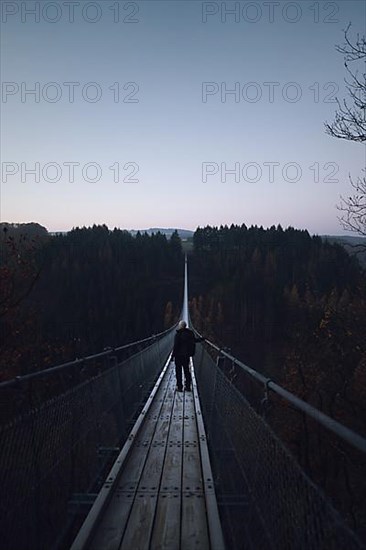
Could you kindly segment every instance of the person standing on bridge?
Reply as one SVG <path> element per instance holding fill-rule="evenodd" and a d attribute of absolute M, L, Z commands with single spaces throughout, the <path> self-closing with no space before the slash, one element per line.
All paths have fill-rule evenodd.
<path fill-rule="evenodd" d="M 189 368 L 190 357 L 194 356 L 195 350 L 195 343 L 203 341 L 205 338 L 196 338 L 192 330 L 188 329 L 185 321 L 181 320 L 178 325 L 174 341 L 174 345 L 172 355 L 172 360 L 175 359 L 175 365 L 177 384 L 177 389 L 180 393 L 183 389 L 182 384 L 182 370 L 183 368 L 185 379 L 185 391 L 191 391 L 191 376 Z"/>

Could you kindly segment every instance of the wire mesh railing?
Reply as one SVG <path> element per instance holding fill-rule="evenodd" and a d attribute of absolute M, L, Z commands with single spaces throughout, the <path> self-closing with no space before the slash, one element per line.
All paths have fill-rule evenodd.
<path fill-rule="evenodd" d="M 54 550 L 68 548 L 96 496 L 110 467 L 124 442 L 134 420 L 147 397 L 172 347 L 175 331 L 171 330 L 149 339 L 67 364 L 35 375 L 0 385 L 0 399 L 4 413 L 0 433 L 0 517 L 1 547 L 7 550 Z"/>
<path fill-rule="evenodd" d="M 310 478 L 299 463 L 269 425 L 272 417 L 277 423 L 279 417 L 274 412 L 280 396 L 271 390 L 265 378 L 248 367 L 246 373 L 241 367 L 241 363 L 208 342 L 209 353 L 203 344 L 197 346 L 194 363 L 216 485 L 219 509 L 228 547 L 235 549 L 258 549 L 337 550 L 341 548 L 356 549 L 365 548 L 360 537 L 350 528 L 319 487 Z M 284 410 L 287 423 L 291 430 L 291 413 L 299 414 L 314 440 L 319 440 L 319 430 L 323 430 L 333 441 L 331 448 L 335 454 L 334 437 L 345 461 L 351 456 L 354 475 L 360 475 L 365 465 L 365 455 L 361 449 L 350 447 L 350 443 L 341 439 L 321 425 L 317 425 L 318 432 L 313 430 L 316 420 L 287 401 Z M 246 383 L 238 384 L 240 379 L 236 367 L 244 372 Z M 319 456 L 313 448 L 314 457 Z M 281 400 L 289 396 L 283 394 Z M 362 437 L 359 442 L 362 446 Z"/>

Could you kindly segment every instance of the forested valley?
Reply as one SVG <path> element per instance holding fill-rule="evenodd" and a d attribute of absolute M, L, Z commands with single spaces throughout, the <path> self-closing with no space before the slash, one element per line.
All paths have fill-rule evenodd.
<path fill-rule="evenodd" d="M 18 225 L 3 224 L 1 230 L 0 301 L 1 344 L 0 381 L 41 370 L 144 338 L 168 329 L 179 320 L 182 305 L 184 272 L 184 252 L 188 254 L 190 313 L 193 326 L 208 339 L 304 400 L 360 434 L 366 435 L 366 280 L 364 268 L 342 246 L 293 228 L 230 226 L 197 228 L 192 242 L 182 241 L 176 231 L 169 237 L 159 232 L 151 235 L 142 232 L 132 235 L 127 231 L 99 226 L 76 228 L 66 234 L 51 235 L 38 224 Z M 271 406 L 265 418 L 315 482 L 324 488 L 355 528 L 365 523 L 363 461 L 355 450 L 338 447 L 340 442 L 280 400 L 271 394 Z M 240 369 L 234 369 L 229 366 L 226 375 L 262 415 L 263 388 L 249 380 Z M 39 400 L 55 389 L 47 386 L 38 388 Z"/>
<path fill-rule="evenodd" d="M 280 226 L 267 229 L 242 226 L 220 227 L 207 227 L 197 230 L 194 236 L 194 253 L 190 266 L 191 315 L 194 326 L 222 347 L 229 347 L 235 356 L 333 417 L 366 434 L 366 274 L 355 258 L 348 255 L 342 246 L 325 242 L 319 236 L 311 237 L 307 231 L 290 228 L 283 230 Z"/>
<path fill-rule="evenodd" d="M 194 327 L 220 346 L 229 348 L 234 355 L 340 421 L 350 425 L 360 433 L 366 433 L 365 399 L 366 395 L 366 277 L 357 260 L 349 255 L 342 246 L 325 242 L 304 230 L 232 226 L 197 228 L 189 254 L 190 313 Z M 99 226 L 75 229 L 64 235 L 51 235 L 35 223 L 25 227 L 2 226 L 1 268 L 2 301 L 0 315 L 2 335 L 1 376 L 3 380 L 97 352 L 158 333 L 173 325 L 179 318 L 182 302 L 184 254 L 178 232 L 168 238 L 161 233 L 132 235 L 127 231 Z"/>
<path fill-rule="evenodd" d="M 183 258 L 180 239 L 176 233 L 169 239 L 159 233 L 152 235 L 138 233 L 134 237 L 127 231 L 115 229 L 111 231 L 105 226 L 94 226 L 90 228 L 76 228 L 68 233 L 50 236 L 38 226 L 37 231 L 22 227 L 17 228 L 8 227 L 2 234 L 2 248 L 1 283 L 3 300 L 1 306 L 2 351 L 1 356 L 1 379 L 6 379 L 102 351 L 105 347 L 113 347 L 141 339 L 160 332 L 172 325 L 178 319 L 167 304 L 173 302 L 180 306 L 175 313 L 179 316 L 183 291 Z"/>

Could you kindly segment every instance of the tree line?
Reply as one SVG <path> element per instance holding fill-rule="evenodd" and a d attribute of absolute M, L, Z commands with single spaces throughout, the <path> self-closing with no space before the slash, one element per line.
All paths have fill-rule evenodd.
<path fill-rule="evenodd" d="M 1 268 L 1 286 L 8 291 L 8 302 L 0 319 L 2 334 L 1 375 L 3 379 L 97 352 L 109 346 L 114 347 L 158 333 L 172 325 L 177 319 L 180 311 L 173 310 L 172 301 L 178 306 L 182 299 L 183 277 L 183 258 L 180 237 L 174 232 L 170 239 L 158 232 L 152 235 L 138 232 L 134 237 L 127 231 L 94 225 L 88 228 L 76 228 L 66 234 L 36 238 L 23 227 L 23 238 L 17 239 L 12 231 L 3 233 Z M 23 287 L 25 292 L 18 292 Z"/>
<path fill-rule="evenodd" d="M 348 399 L 359 413 L 365 412 L 363 396 L 364 386 L 358 384 L 357 379 L 362 373 L 366 355 L 366 341 L 364 337 L 366 322 L 366 284 L 365 273 L 356 258 L 349 255 L 342 246 L 324 241 L 319 236 L 310 236 L 307 231 L 273 226 L 269 229 L 233 225 L 229 226 L 198 228 L 194 236 L 194 252 L 190 264 L 191 286 L 191 316 L 195 326 L 222 346 L 227 346 L 245 362 L 288 387 L 296 393 L 333 416 L 339 415 L 339 393 L 344 397 L 344 408 Z M 366 433 L 365 414 L 357 422 L 358 428 Z"/>

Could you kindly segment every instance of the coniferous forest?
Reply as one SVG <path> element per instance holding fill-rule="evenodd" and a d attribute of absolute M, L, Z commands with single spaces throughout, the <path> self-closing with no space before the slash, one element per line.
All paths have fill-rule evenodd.
<path fill-rule="evenodd" d="M 194 253 L 191 264 L 191 289 L 192 301 L 191 314 L 194 325 L 220 345 L 229 347 L 234 355 L 341 422 L 351 425 L 359 432 L 366 433 L 365 397 L 366 387 L 366 274 L 355 258 L 348 255 L 342 246 L 325 242 L 319 237 L 311 237 L 307 231 L 272 227 L 267 230 L 243 225 L 217 228 L 208 227 L 197 230 L 194 236 Z"/>
<path fill-rule="evenodd" d="M 181 241 L 176 233 L 169 240 L 160 233 L 150 235 L 137 233 L 133 238 L 128 231 L 117 230 L 109 231 L 106 226 L 94 226 L 90 228 L 77 228 L 64 235 L 47 236 L 41 230 L 34 235 L 27 230 L 24 234 L 9 227 L 2 236 L 2 255 L 1 282 L 3 299 L 1 317 L 3 340 L 3 350 L 1 356 L 1 375 L 3 379 L 48 367 L 55 364 L 101 351 L 108 346 L 112 347 L 137 340 L 160 332 L 173 323 L 172 300 L 177 306 L 182 299 L 183 276 Z"/>
<path fill-rule="evenodd" d="M 348 254 L 343 247 L 309 235 L 306 230 L 248 227 L 244 225 L 197 228 L 193 238 L 193 248 L 189 251 L 190 314 L 194 326 L 219 345 L 227 347 L 242 360 L 334 417 L 365 433 L 366 290 L 365 273 L 356 259 Z M 2 298 L 0 315 L 2 335 L 1 376 L 2 380 L 139 339 L 165 330 L 179 320 L 183 287 L 183 245 L 176 231 L 169 239 L 160 232 L 150 235 L 138 232 L 134 237 L 127 231 L 98 226 L 74 229 L 67 234 L 51 235 L 38 224 L 14 226 L 2 224 L 1 275 Z"/>
<path fill-rule="evenodd" d="M 366 274 L 355 257 L 350 256 L 343 247 L 309 235 L 306 230 L 248 227 L 243 226 L 204 227 L 196 230 L 189 256 L 190 312 L 194 327 L 219 345 L 231 349 L 234 355 L 332 416 L 365 434 L 366 350 Z M 134 237 L 127 231 L 99 226 L 72 229 L 68 234 L 52 235 L 36 223 L 18 227 L 2 225 L 1 276 L 2 298 L 0 315 L 2 336 L 1 371 L 2 380 L 44 368 L 155 334 L 169 328 L 179 319 L 183 287 L 183 248 L 177 231 L 169 238 L 159 232 L 151 235 L 138 232 Z"/>

